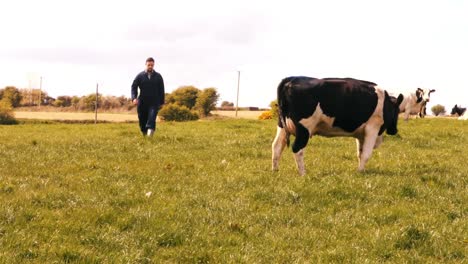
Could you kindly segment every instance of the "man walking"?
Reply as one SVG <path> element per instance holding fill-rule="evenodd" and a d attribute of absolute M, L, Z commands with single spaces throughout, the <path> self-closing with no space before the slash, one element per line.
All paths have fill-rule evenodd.
<path fill-rule="evenodd" d="M 140 129 L 144 136 L 152 137 L 154 133 L 156 125 L 156 117 L 160 108 L 164 103 L 164 98 L 165 94 L 163 78 L 158 72 L 154 71 L 154 59 L 150 57 L 146 61 L 146 69 L 136 76 L 131 87 L 131 97 L 132 101 L 137 107 L 138 116 Z M 138 97 L 138 87 L 141 90 Z"/>

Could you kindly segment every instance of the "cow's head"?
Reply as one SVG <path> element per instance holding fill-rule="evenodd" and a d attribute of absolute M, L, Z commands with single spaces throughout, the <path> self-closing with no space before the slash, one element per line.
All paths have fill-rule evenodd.
<path fill-rule="evenodd" d="M 458 109 L 457 103 L 452 109 L 451 114 L 452 115 L 456 114 Z"/>
<path fill-rule="evenodd" d="M 396 98 L 392 96 L 388 96 L 390 95 L 385 91 L 385 96 L 383 112 L 384 122 L 384 126 L 388 135 L 395 135 L 398 133 L 397 124 L 398 120 L 399 108 L 400 105 L 403 100 L 403 95 L 401 94 Z"/>
<path fill-rule="evenodd" d="M 463 115 L 463 114 L 466 110 L 466 108 L 459 107 L 457 104 L 452 108 L 451 115 L 453 115 L 458 114 L 459 116 Z"/>
<path fill-rule="evenodd" d="M 417 100 L 416 102 L 419 103 L 424 102 L 426 103 L 430 101 L 430 97 L 431 93 L 435 92 L 435 90 L 433 89 L 430 90 L 428 89 L 417 88 L 416 92 L 415 93 Z"/>

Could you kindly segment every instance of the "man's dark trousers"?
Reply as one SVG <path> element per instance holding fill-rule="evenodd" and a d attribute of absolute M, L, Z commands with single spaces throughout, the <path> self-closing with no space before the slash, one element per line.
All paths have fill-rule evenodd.
<path fill-rule="evenodd" d="M 159 105 L 155 102 L 157 102 L 156 98 L 152 97 L 144 97 L 140 96 L 138 99 L 138 104 L 137 109 L 140 129 L 144 136 L 145 134 L 146 136 L 148 128 L 149 129 L 151 129 L 155 130 L 156 126 L 156 119 L 159 108 Z"/>

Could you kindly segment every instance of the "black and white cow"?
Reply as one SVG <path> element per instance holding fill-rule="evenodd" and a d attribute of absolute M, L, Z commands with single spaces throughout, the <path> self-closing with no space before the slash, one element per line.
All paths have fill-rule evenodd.
<path fill-rule="evenodd" d="M 468 119 L 468 115 L 466 109 L 461 107 L 456 104 L 452 109 L 451 114 L 452 115 L 454 115 L 456 114 L 460 117 L 457 119 L 462 120 L 466 120 Z"/>
<path fill-rule="evenodd" d="M 362 171 L 373 150 L 382 143 L 384 130 L 391 135 L 397 134 L 397 125 L 399 110 L 399 106 L 403 99 L 401 93 L 397 98 L 389 96 L 387 92 L 376 87 L 376 83 L 348 78 L 329 78 L 321 79 L 306 77 L 289 77 L 282 80 L 278 87 L 277 93 L 279 110 L 279 119 L 276 137 L 272 145 L 272 169 L 277 171 L 281 154 L 287 144 L 288 146 L 290 134 L 296 135 L 292 148 L 299 173 L 305 175 L 304 156 L 304 151 L 309 139 L 314 135 L 329 137 L 343 136 L 356 138 L 359 165 L 358 170 Z"/>
<path fill-rule="evenodd" d="M 424 118 L 426 114 L 426 105 L 430 100 L 430 94 L 436 91 L 434 89 L 428 90 L 430 89 L 425 89 L 417 88 L 416 91 L 409 94 L 404 97 L 404 99 L 400 105 L 400 113 L 404 113 L 404 119 L 407 121 L 410 115 L 414 115 L 418 114 L 422 118 Z"/>

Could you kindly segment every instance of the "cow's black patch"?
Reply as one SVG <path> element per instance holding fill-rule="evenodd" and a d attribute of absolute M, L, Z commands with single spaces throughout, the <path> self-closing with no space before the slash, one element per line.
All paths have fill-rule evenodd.
<path fill-rule="evenodd" d="M 332 126 L 338 127 L 348 132 L 353 132 L 369 119 L 375 110 L 378 99 L 375 88 L 376 83 L 349 78 L 333 78 L 319 79 L 307 77 L 290 77 L 283 80 L 278 88 L 278 98 L 279 106 L 283 119 L 280 123 L 284 122 L 284 118 L 289 117 L 295 123 L 296 127 L 301 119 L 310 117 L 314 112 L 319 104 L 325 115 L 336 118 Z"/>
<path fill-rule="evenodd" d="M 403 95 L 399 94 L 398 98 L 391 96 L 385 91 L 385 94 L 383 110 L 384 123 L 381 127 L 379 131 L 379 135 L 380 135 L 386 130 L 389 135 L 393 135 L 397 134 L 398 130 L 397 129 L 397 125 L 399 110 L 399 106 L 403 100 Z"/>
<path fill-rule="evenodd" d="M 296 138 L 292 146 L 292 150 L 295 154 L 296 153 L 302 149 L 307 146 L 308 141 L 310 137 L 309 132 L 302 124 L 298 124 L 296 127 Z"/>
<path fill-rule="evenodd" d="M 416 103 L 420 103 L 423 99 L 423 95 L 424 91 L 420 88 L 417 88 L 416 92 L 415 93 L 417 99 Z"/>

